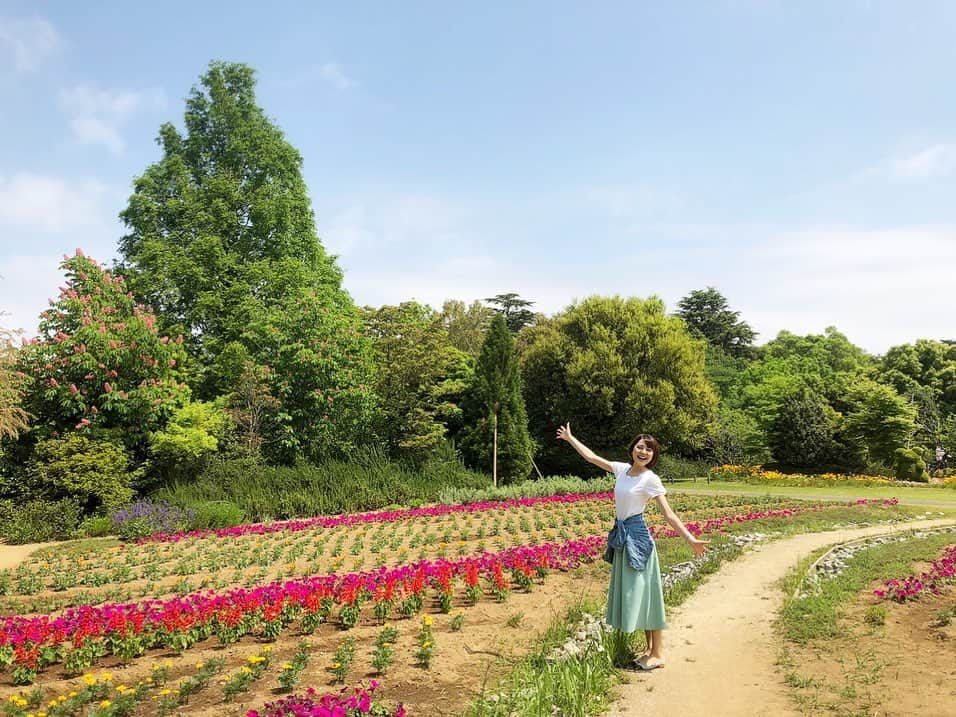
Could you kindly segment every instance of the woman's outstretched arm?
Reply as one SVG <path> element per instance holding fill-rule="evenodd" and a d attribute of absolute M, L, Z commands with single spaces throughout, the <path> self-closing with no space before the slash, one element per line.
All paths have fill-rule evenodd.
<path fill-rule="evenodd" d="M 696 537 L 690 532 L 670 506 L 665 496 L 661 495 L 655 498 L 659 505 L 665 520 L 674 530 L 686 540 L 698 557 L 704 554 L 706 550 L 706 546 L 710 541 L 700 539 Z"/>
<path fill-rule="evenodd" d="M 557 438 L 566 441 L 587 461 L 610 473 L 614 472 L 610 462 L 596 454 L 572 435 L 569 422 L 557 429 Z"/>

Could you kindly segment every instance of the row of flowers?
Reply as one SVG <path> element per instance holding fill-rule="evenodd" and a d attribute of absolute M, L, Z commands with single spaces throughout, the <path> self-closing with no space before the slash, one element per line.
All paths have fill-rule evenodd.
<path fill-rule="evenodd" d="M 214 635 L 224 644 L 238 641 L 244 635 L 252 634 L 275 641 L 288 625 L 300 619 L 303 633 L 311 633 L 336 610 L 341 627 L 355 626 L 364 602 L 373 601 L 375 618 L 385 620 L 396 607 L 405 615 L 421 611 L 429 587 L 434 590 L 439 604 L 445 612 L 450 611 L 456 581 L 463 580 L 465 600 L 475 604 L 483 595 L 482 578 L 493 596 L 503 599 L 512 583 L 529 590 L 532 577 L 543 577 L 552 569 L 569 570 L 602 554 L 606 542 L 602 535 L 564 542 L 519 547 L 452 560 L 426 560 L 403 566 L 341 575 L 334 574 L 272 583 L 252 589 L 236 588 L 220 594 L 210 591 L 180 598 L 74 608 L 59 616 L 7 616 L 0 624 L 0 666 L 12 666 L 14 683 L 30 684 L 42 668 L 63 662 L 68 673 L 78 674 L 109 653 L 127 662 L 156 646 L 181 651 Z M 727 524 L 770 518 L 788 518 L 807 510 L 819 510 L 827 506 L 819 504 L 805 508 L 747 513 L 686 524 L 696 534 L 720 529 Z M 655 538 L 674 535 L 669 527 L 653 527 Z M 894 500 L 853 502 L 849 505 L 862 505 L 870 502 L 893 504 Z"/>
<path fill-rule="evenodd" d="M 186 538 L 229 537 L 248 535 L 263 535 L 283 531 L 295 532 L 320 527 L 349 526 L 380 522 L 391 522 L 422 517 L 435 517 L 458 513 L 479 513 L 492 510 L 506 510 L 518 507 L 527 507 L 543 504 L 575 503 L 584 500 L 608 500 L 614 497 L 612 492 L 572 494 L 537 497 L 527 497 L 498 501 L 485 501 L 459 505 L 437 505 L 418 508 L 380 511 L 332 516 L 318 516 L 313 518 L 234 526 L 212 530 L 200 530 L 170 533 L 158 533 L 136 542 L 160 541 L 165 542 L 177 542 Z"/>
<path fill-rule="evenodd" d="M 867 486 L 892 484 L 892 480 L 884 476 L 857 474 L 845 474 L 827 473 L 810 475 L 793 473 L 784 473 L 772 470 L 765 470 L 759 465 L 747 466 L 727 464 L 711 468 L 709 474 L 710 480 L 719 480 L 752 483 L 773 483 L 779 485 L 802 486 L 817 486 L 843 484 L 863 485 Z"/>
<path fill-rule="evenodd" d="M 344 689 L 339 692 L 320 695 L 312 688 L 307 689 L 304 695 L 295 695 L 267 704 L 262 710 L 250 710 L 245 717 L 359 717 L 363 715 L 373 715 L 385 717 L 404 717 L 408 713 L 400 703 L 394 708 L 389 708 L 374 698 L 374 693 L 379 685 L 375 680 L 371 680 L 368 688 L 361 686 L 354 688 L 350 693 Z"/>
<path fill-rule="evenodd" d="M 874 590 L 874 595 L 880 599 L 890 599 L 899 602 L 904 602 L 909 599 L 918 597 L 923 592 L 939 593 L 942 586 L 956 581 L 956 545 L 945 548 L 941 557 L 932 562 L 930 569 L 923 572 L 900 579 L 895 579 L 884 581 L 884 588 Z"/>

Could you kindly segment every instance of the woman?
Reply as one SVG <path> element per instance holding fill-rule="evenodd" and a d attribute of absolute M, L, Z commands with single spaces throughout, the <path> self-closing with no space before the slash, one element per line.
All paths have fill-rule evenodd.
<path fill-rule="evenodd" d="M 569 423 L 557 429 L 557 438 L 568 442 L 585 460 L 615 475 L 615 525 L 610 534 L 604 558 L 613 564 L 608 599 L 607 621 L 611 626 L 628 633 L 644 629 L 648 649 L 635 663 L 640 670 L 653 670 L 664 666 L 662 631 L 666 625 L 659 561 L 654 544 L 642 515 L 648 502 L 657 501 L 664 518 L 689 544 L 697 556 L 704 555 L 708 541 L 694 537 L 670 507 L 665 497 L 666 491 L 660 479 L 652 470 L 659 460 L 660 446 L 653 436 L 641 434 L 634 438 L 628 449 L 633 463 L 611 462 L 597 455 L 573 436 Z"/>

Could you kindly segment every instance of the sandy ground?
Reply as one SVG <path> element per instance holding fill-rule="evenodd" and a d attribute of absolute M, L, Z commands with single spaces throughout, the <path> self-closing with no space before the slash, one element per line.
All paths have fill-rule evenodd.
<path fill-rule="evenodd" d="M 781 579 L 794 569 L 797 563 L 819 548 L 869 536 L 954 523 L 951 519 L 919 521 L 867 528 L 801 535 L 763 545 L 724 566 L 712 576 L 681 606 L 669 613 L 669 630 L 664 632 L 667 666 L 651 672 L 629 674 L 629 682 L 621 687 L 621 694 L 608 713 L 613 717 L 629 715 L 707 715 L 779 717 L 800 715 L 776 666 L 778 649 L 771 627 L 784 596 L 779 586 Z"/>
<path fill-rule="evenodd" d="M 11 545 L 4 545 L 0 544 L 0 569 L 11 569 L 15 568 L 32 553 L 41 548 L 47 547 L 51 543 L 39 543 L 37 544 Z"/>

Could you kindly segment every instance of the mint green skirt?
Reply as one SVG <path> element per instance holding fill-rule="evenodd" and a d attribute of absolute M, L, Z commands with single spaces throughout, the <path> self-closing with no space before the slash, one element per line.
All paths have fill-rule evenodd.
<path fill-rule="evenodd" d="M 633 632 L 637 630 L 655 630 L 667 628 L 659 560 L 655 549 L 651 554 L 643 571 L 637 571 L 629 566 L 622 548 L 614 551 L 607 605 L 607 624 L 624 632 Z"/>

